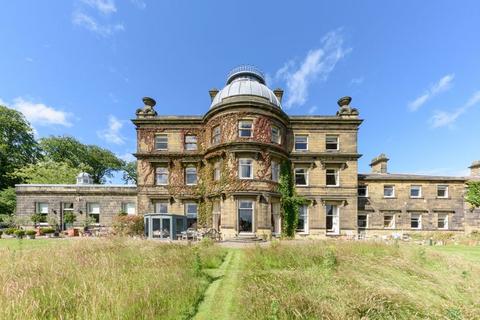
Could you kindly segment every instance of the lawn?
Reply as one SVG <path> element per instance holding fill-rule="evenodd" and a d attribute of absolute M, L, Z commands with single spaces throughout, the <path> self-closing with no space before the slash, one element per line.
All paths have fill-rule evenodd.
<path fill-rule="evenodd" d="M 182 245 L 142 240 L 111 239 L 45 240 L 0 240 L 0 283 L 4 284 L 0 296 L 0 319 L 8 319 L 218 319 L 478 319 L 480 312 L 480 247 L 458 246 L 425 247 L 416 245 L 389 245 L 378 243 L 332 241 L 274 242 L 269 246 L 238 249 L 226 249 L 207 243 L 192 245 Z"/>

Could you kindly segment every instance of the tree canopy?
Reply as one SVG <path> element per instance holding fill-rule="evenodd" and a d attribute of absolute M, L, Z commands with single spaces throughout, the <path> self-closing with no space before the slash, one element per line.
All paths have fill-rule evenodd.
<path fill-rule="evenodd" d="M 126 162 L 123 168 L 124 173 L 123 174 L 123 180 L 127 183 L 131 183 L 136 184 L 137 182 L 137 163 L 136 161 Z"/>
<path fill-rule="evenodd" d="M 15 210 L 16 203 L 15 190 L 13 187 L 9 187 L 11 188 L 7 188 L 0 191 L 0 215 L 12 215 Z"/>
<path fill-rule="evenodd" d="M 14 184 L 20 182 L 18 179 L 11 175 L 16 169 L 32 163 L 36 162 L 40 155 L 40 149 L 34 137 L 33 130 L 29 123 L 21 113 L 15 110 L 0 105 L 0 190 L 5 188 L 14 186 Z"/>
<path fill-rule="evenodd" d="M 13 174 L 15 176 L 25 183 L 32 184 L 74 184 L 76 181 L 76 177 L 79 172 L 79 168 L 74 168 L 63 162 L 55 162 L 51 160 L 41 161 L 35 164 L 30 164 L 16 170 Z"/>
<path fill-rule="evenodd" d="M 480 208 L 480 181 L 469 181 L 467 184 L 467 192 L 465 197 L 466 201 L 470 204 L 473 209 L 478 208 Z"/>
<path fill-rule="evenodd" d="M 74 168 L 80 168 L 76 171 L 85 171 L 91 175 L 95 183 L 104 183 L 106 179 L 112 177 L 114 172 L 124 168 L 125 162 L 117 157 L 115 154 L 108 150 L 95 145 L 88 145 L 84 144 L 72 137 L 64 136 L 51 136 L 49 137 L 40 139 L 40 143 L 44 156 L 49 159 L 56 162 L 63 162 Z"/>

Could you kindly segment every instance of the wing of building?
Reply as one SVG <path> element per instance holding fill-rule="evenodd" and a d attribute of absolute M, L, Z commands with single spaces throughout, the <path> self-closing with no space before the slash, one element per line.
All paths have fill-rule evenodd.
<path fill-rule="evenodd" d="M 357 109 L 352 107 L 350 96 L 338 100 L 338 111 L 335 115 L 313 116 L 289 116 L 282 109 L 283 90 L 268 88 L 263 74 L 255 67 L 241 66 L 229 73 L 224 89 L 210 89 L 211 105 L 203 116 L 160 116 L 155 109 L 156 102 L 151 98 L 144 98 L 144 106 L 138 109 L 134 121 L 137 132 L 138 183 L 136 187 L 100 187 L 82 188 L 71 186 L 17 186 L 18 205 L 17 214 L 28 216 L 40 210 L 48 214 L 61 213 L 64 203 L 71 203 L 75 211 L 89 213 L 89 203 L 99 203 L 99 223 L 108 226 L 114 214 L 128 202 L 136 205 L 136 213 L 146 216 L 147 232 L 150 236 L 173 238 L 181 230 L 192 228 L 215 228 L 225 238 L 244 237 L 267 237 L 278 235 L 282 232 L 281 196 L 278 190 L 281 166 L 286 160 L 291 163 L 296 192 L 309 201 L 300 208 L 297 230 L 298 237 L 363 236 L 429 231 L 465 232 L 480 228 L 480 212 L 470 210 L 464 200 L 465 184 L 469 179 L 480 179 L 480 163 L 474 162 L 471 177 L 439 177 L 388 173 L 386 156 L 382 155 L 372 161 L 372 174 L 358 174 L 358 160 L 361 156 L 357 149 L 358 131 L 362 122 Z"/>

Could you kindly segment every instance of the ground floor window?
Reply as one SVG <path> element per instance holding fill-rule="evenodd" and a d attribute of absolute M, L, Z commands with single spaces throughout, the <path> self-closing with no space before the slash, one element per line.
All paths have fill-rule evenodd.
<path fill-rule="evenodd" d="M 239 232 L 253 232 L 253 218 L 254 202 L 250 200 L 240 200 L 238 206 L 238 224 Z"/>
<path fill-rule="evenodd" d="M 414 229 L 421 229 L 422 227 L 421 220 L 422 216 L 419 214 L 413 214 L 412 212 L 410 221 L 411 225 L 411 228 Z"/>
<path fill-rule="evenodd" d="M 440 229 L 448 229 L 448 214 L 438 214 L 437 224 L 437 228 Z"/>
<path fill-rule="evenodd" d="M 301 233 L 305 233 L 308 232 L 308 209 L 307 205 L 301 205 L 299 208 L 299 213 L 297 227 L 296 231 Z"/>
<path fill-rule="evenodd" d="M 194 202 L 187 202 L 189 203 L 185 203 L 184 208 L 185 206 L 185 213 L 187 217 L 187 228 L 190 228 L 197 229 L 198 206 L 198 204 Z"/>
<path fill-rule="evenodd" d="M 40 223 L 46 222 L 47 221 L 48 209 L 48 203 L 41 202 L 37 202 L 36 205 L 36 214 L 38 214 L 42 216 Z"/>
<path fill-rule="evenodd" d="M 98 203 L 88 203 L 87 205 L 88 215 L 93 219 L 95 223 L 99 223 L 100 221 L 100 204 Z"/>
<path fill-rule="evenodd" d="M 368 216 L 365 214 L 360 214 L 362 215 L 358 215 L 357 224 L 359 229 L 366 229 L 368 226 Z"/>
<path fill-rule="evenodd" d="M 388 229 L 392 229 L 395 228 L 395 215 L 393 214 L 384 214 L 384 228 Z"/>
<path fill-rule="evenodd" d="M 334 234 L 338 234 L 339 232 L 339 210 L 337 205 L 326 204 L 326 229 L 327 233 Z"/>
<path fill-rule="evenodd" d="M 135 215 L 136 213 L 136 207 L 135 203 L 122 203 L 122 213 L 126 213 L 128 215 Z"/>

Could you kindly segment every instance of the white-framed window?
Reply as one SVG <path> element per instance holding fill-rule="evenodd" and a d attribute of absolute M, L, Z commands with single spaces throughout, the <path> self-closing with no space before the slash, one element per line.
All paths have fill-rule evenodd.
<path fill-rule="evenodd" d="M 166 134 L 157 134 L 155 137 L 155 149 L 158 150 L 168 150 L 168 135 Z"/>
<path fill-rule="evenodd" d="M 448 229 L 449 222 L 449 218 L 448 214 L 445 214 L 439 213 L 437 217 L 437 228 L 440 229 Z"/>
<path fill-rule="evenodd" d="M 308 149 L 308 135 L 295 135 L 294 137 L 295 151 L 307 151 Z"/>
<path fill-rule="evenodd" d="M 249 120 L 240 120 L 238 124 L 239 134 L 238 132 L 239 137 L 247 138 L 252 137 L 253 127 L 253 121 Z"/>
<path fill-rule="evenodd" d="M 212 140 L 212 145 L 215 145 L 220 143 L 221 141 L 221 132 L 220 125 L 218 125 L 214 127 L 212 131 L 212 137 L 211 142 Z"/>
<path fill-rule="evenodd" d="M 62 204 L 62 210 L 64 214 L 67 213 L 73 213 L 74 211 L 74 204 L 69 202 L 70 203 L 65 203 L 67 202 L 63 203 Z"/>
<path fill-rule="evenodd" d="M 359 185 L 358 188 L 358 196 L 361 197 L 368 197 L 368 186 L 366 185 Z"/>
<path fill-rule="evenodd" d="M 449 194 L 449 187 L 446 185 L 438 185 L 437 188 L 437 198 L 448 198 Z"/>
<path fill-rule="evenodd" d="M 395 227 L 395 214 L 387 213 L 385 213 L 384 216 L 384 224 L 383 224 L 385 229 L 394 229 Z"/>
<path fill-rule="evenodd" d="M 185 168 L 185 181 L 186 185 L 196 185 L 197 183 L 197 168 L 193 166 L 189 166 Z"/>
<path fill-rule="evenodd" d="M 275 161 L 272 161 L 271 164 L 271 177 L 272 181 L 277 182 L 279 181 L 280 167 L 279 163 Z"/>
<path fill-rule="evenodd" d="M 253 160 L 251 159 L 239 159 L 239 172 L 238 172 L 240 180 L 241 179 L 253 179 Z"/>
<path fill-rule="evenodd" d="M 37 202 L 36 205 L 36 212 L 37 214 L 41 214 L 45 215 L 48 214 L 48 203 L 44 202 Z"/>
<path fill-rule="evenodd" d="M 99 223 L 100 221 L 100 204 L 98 203 L 87 203 L 87 206 L 88 216 L 93 218 L 95 221 L 95 223 Z"/>
<path fill-rule="evenodd" d="M 329 186 L 339 186 L 339 170 L 335 169 L 326 169 L 326 185 Z"/>
<path fill-rule="evenodd" d="M 412 213 L 411 216 L 410 221 L 411 229 L 422 229 L 422 215 L 420 214 Z"/>
<path fill-rule="evenodd" d="M 298 186 L 308 186 L 308 169 L 306 168 L 296 168 L 294 169 L 295 177 L 295 185 Z"/>
<path fill-rule="evenodd" d="M 359 229 L 367 229 L 368 227 L 368 215 L 366 214 L 359 214 L 357 217 L 357 225 Z"/>
<path fill-rule="evenodd" d="M 280 144 L 281 142 L 281 135 L 279 127 L 272 125 L 271 130 L 271 142 L 273 143 Z"/>
<path fill-rule="evenodd" d="M 418 185 L 412 185 L 410 189 L 410 197 L 413 198 L 421 198 L 422 196 L 422 186 Z"/>
<path fill-rule="evenodd" d="M 197 149 L 197 136 L 195 135 L 186 135 L 185 138 L 185 150 L 190 151 L 196 151 Z"/>
<path fill-rule="evenodd" d="M 339 234 L 340 230 L 339 222 L 340 224 L 339 215 L 339 207 L 336 205 L 331 204 L 327 204 L 325 207 L 326 211 L 326 230 L 327 234 L 332 234 L 334 235 Z"/>
<path fill-rule="evenodd" d="M 135 203 L 131 202 L 124 202 L 126 203 L 122 203 L 122 212 L 127 214 L 128 215 L 135 215 L 136 213 L 136 207 Z"/>
<path fill-rule="evenodd" d="M 335 135 L 327 135 L 326 138 L 326 150 L 339 150 L 339 137 Z"/>
<path fill-rule="evenodd" d="M 213 174 L 214 181 L 219 181 L 221 178 L 221 162 L 219 161 L 217 161 L 214 163 Z"/>
<path fill-rule="evenodd" d="M 168 212 L 168 201 L 164 200 L 160 201 L 155 201 L 154 204 L 154 209 L 155 213 L 163 213 L 167 214 Z"/>
<path fill-rule="evenodd" d="M 167 166 L 156 167 L 156 185 L 168 185 L 169 181 L 169 171 Z"/>
<path fill-rule="evenodd" d="M 187 217 L 187 228 L 191 228 L 196 229 L 197 227 L 198 206 L 196 202 L 188 202 L 184 204 L 185 214 Z"/>
<path fill-rule="evenodd" d="M 395 197 L 395 186 L 393 185 L 384 185 L 384 198 L 391 198 Z"/>
<path fill-rule="evenodd" d="M 297 227 L 296 231 L 300 233 L 308 233 L 308 206 L 306 205 L 300 205 L 299 208 L 299 213 Z"/>

